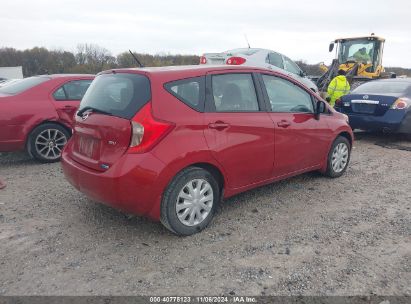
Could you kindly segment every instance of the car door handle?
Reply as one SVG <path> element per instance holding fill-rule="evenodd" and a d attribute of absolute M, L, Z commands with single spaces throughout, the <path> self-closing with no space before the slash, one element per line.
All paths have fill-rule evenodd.
<path fill-rule="evenodd" d="M 282 120 L 276 124 L 279 125 L 277 126 L 284 128 L 286 128 L 292 124 L 288 121 L 286 120 Z"/>
<path fill-rule="evenodd" d="M 213 123 L 211 123 L 207 126 L 211 129 L 222 130 L 228 128 L 230 125 L 221 121 L 217 121 Z"/>

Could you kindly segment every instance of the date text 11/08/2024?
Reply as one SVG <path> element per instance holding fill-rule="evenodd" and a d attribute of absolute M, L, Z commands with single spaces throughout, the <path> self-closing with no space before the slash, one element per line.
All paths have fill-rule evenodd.
<path fill-rule="evenodd" d="M 150 297 L 150 303 L 256 303 L 257 301 L 256 297 L 240 296 L 234 296 L 230 297 L 222 296 L 198 296 L 194 297 L 186 296 L 162 296 L 160 297 Z"/>

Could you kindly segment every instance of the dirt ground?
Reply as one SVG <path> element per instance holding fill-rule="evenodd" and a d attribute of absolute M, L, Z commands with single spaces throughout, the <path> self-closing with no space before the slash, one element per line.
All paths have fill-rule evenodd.
<path fill-rule="evenodd" d="M 0 154 L 0 176 L 7 182 L 7 187 L 0 191 L 0 295 L 256 295 L 411 295 L 411 152 L 398 147 L 411 148 L 411 142 L 394 136 L 382 136 L 362 133 L 357 135 L 350 167 L 344 176 L 338 179 L 329 179 L 316 173 L 307 174 L 241 194 L 222 203 L 218 213 L 208 229 L 196 235 L 186 238 L 174 236 L 159 224 L 142 218 L 128 216 L 108 207 L 90 201 L 65 181 L 59 164 L 39 164 L 20 153 Z"/>

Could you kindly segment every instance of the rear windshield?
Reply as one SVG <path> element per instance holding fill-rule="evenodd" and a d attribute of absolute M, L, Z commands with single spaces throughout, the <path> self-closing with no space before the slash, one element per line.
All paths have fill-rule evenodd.
<path fill-rule="evenodd" d="M 115 73 L 111 74 L 104 74 L 97 76 L 90 86 L 83 98 L 80 105 L 80 110 L 86 107 L 90 107 L 105 112 L 109 113 L 115 116 L 127 119 L 131 119 L 136 114 L 138 110 L 146 104 L 151 98 L 150 81 L 146 76 L 137 74 Z"/>
<path fill-rule="evenodd" d="M 233 49 L 235 50 L 230 50 L 225 52 L 225 53 L 233 55 L 237 54 L 239 55 L 243 55 L 250 56 L 258 52 L 260 50 L 256 49 Z"/>
<path fill-rule="evenodd" d="M 31 88 L 49 80 L 51 79 L 49 77 L 39 76 L 34 76 L 36 77 L 31 77 L 27 78 L 8 84 L 4 85 L 6 86 L 0 88 L 0 93 L 8 94 L 13 95 L 19 94 Z"/>
<path fill-rule="evenodd" d="M 410 82 L 400 81 L 371 81 L 366 83 L 365 83 L 353 90 L 352 93 L 361 94 L 402 94 L 411 86 Z"/>

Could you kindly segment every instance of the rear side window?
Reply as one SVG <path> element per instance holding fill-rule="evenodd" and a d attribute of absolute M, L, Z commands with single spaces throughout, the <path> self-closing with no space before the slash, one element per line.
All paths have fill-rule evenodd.
<path fill-rule="evenodd" d="M 138 74 L 118 73 L 114 73 L 110 74 L 104 74 L 97 76 L 90 86 L 83 98 L 80 105 L 80 110 L 86 107 L 90 107 L 110 114 L 121 118 L 130 119 L 151 99 L 151 94 L 150 81 L 146 76 Z"/>
<path fill-rule="evenodd" d="M 71 81 L 67 83 L 62 86 L 57 90 L 54 92 L 53 96 L 55 100 L 81 100 L 90 85 L 92 81 L 93 80 L 78 80 L 74 81 Z"/>
<path fill-rule="evenodd" d="M 297 113 L 313 113 L 314 111 L 312 99 L 310 94 L 296 85 L 284 79 L 275 76 L 263 75 L 263 79 L 264 83 L 271 106 L 272 112 Z"/>
<path fill-rule="evenodd" d="M 268 59 L 268 63 L 282 69 L 284 68 L 282 56 L 280 54 L 276 53 L 272 52 L 274 53 L 269 53 L 268 56 L 267 61 Z"/>
<path fill-rule="evenodd" d="M 190 107 L 198 111 L 202 112 L 204 108 L 205 88 L 205 77 L 196 77 L 170 82 L 164 86 L 167 91 L 184 103 Z"/>
<path fill-rule="evenodd" d="M 43 83 L 51 79 L 48 77 L 40 76 L 36 76 L 34 77 L 30 77 L 5 86 L 1 88 L 0 89 L 0 93 L 8 94 L 13 95 L 19 94 L 27 90 Z"/>
<path fill-rule="evenodd" d="M 232 74 L 212 75 L 212 90 L 215 108 L 217 112 L 252 112 L 259 111 L 258 101 L 252 76 L 251 74 Z"/>

